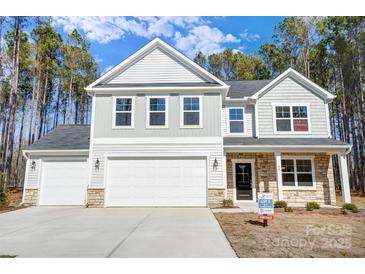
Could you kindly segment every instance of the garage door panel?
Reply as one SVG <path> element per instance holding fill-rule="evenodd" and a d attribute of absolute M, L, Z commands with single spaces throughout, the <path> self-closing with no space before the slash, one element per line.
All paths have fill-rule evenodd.
<path fill-rule="evenodd" d="M 108 160 L 106 191 L 106 206 L 206 206 L 206 160 L 202 159 L 136 159 L 132 160 Z"/>
<path fill-rule="evenodd" d="M 85 205 L 87 184 L 88 182 L 87 164 L 86 160 L 75 160 L 73 161 L 44 161 L 42 164 L 42 173 L 40 195 L 39 205 Z"/>

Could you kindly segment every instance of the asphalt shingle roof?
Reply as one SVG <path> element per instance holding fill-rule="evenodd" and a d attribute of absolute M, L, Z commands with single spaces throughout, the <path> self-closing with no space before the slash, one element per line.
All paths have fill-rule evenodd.
<path fill-rule="evenodd" d="M 285 146 L 289 145 L 308 146 L 349 146 L 348 144 L 334 139 L 328 138 L 261 138 L 239 137 L 224 137 L 224 146 L 230 146 L 234 145 L 241 146 L 258 145 L 256 146 L 267 145 L 272 145 Z"/>
<path fill-rule="evenodd" d="M 90 125 L 60 125 L 54 129 L 37 141 L 28 147 L 27 150 L 60 150 L 83 149 L 89 149 L 90 131 Z"/>
<path fill-rule="evenodd" d="M 228 93 L 227 97 L 234 98 L 241 98 L 254 95 L 257 92 L 273 80 L 238 80 L 236 81 L 225 81 L 226 84 L 231 86 Z"/>

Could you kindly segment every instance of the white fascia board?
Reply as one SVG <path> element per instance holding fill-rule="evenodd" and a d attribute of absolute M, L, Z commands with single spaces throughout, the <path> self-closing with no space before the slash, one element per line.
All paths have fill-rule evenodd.
<path fill-rule="evenodd" d="M 155 47 L 159 46 L 168 52 L 180 59 L 184 63 L 190 66 L 198 72 L 213 80 L 222 86 L 221 88 L 229 89 L 229 86 L 225 83 L 204 69 L 174 48 L 158 38 L 155 39 L 130 56 L 112 69 L 95 81 L 89 85 L 85 88 L 87 91 L 91 91 L 95 85 L 106 79 L 120 69 L 137 59 L 141 56 L 146 52 Z M 108 89 L 111 90 L 113 89 Z"/>
<path fill-rule="evenodd" d="M 279 151 L 284 152 L 323 152 L 334 153 L 343 152 L 348 153 L 348 150 L 352 147 L 348 145 L 334 146 L 325 145 L 327 146 L 319 145 L 306 146 L 302 145 L 288 145 L 284 146 L 272 145 L 259 145 L 261 146 L 255 145 L 224 145 L 224 151 L 227 152 L 275 152 Z"/>
<path fill-rule="evenodd" d="M 102 145 L 109 144 L 151 144 L 149 145 L 160 144 L 166 145 L 173 144 L 222 144 L 222 139 L 219 135 L 219 137 L 175 137 L 171 138 L 163 137 L 159 138 L 159 137 L 135 138 L 93 138 L 93 145 L 98 144 Z"/>
<path fill-rule="evenodd" d="M 53 155 L 72 155 L 70 156 L 77 155 L 83 155 L 88 156 L 89 152 L 89 149 L 74 149 L 72 150 L 23 150 L 24 155 L 44 155 L 48 156 Z"/>
<path fill-rule="evenodd" d="M 291 76 L 300 81 L 302 81 L 313 87 L 317 92 L 323 94 L 324 99 L 328 102 L 332 101 L 336 96 L 330 93 L 324 89 L 295 70 L 291 68 L 289 68 L 281 74 L 276 78 L 261 89 L 251 96 L 252 99 L 259 99 L 259 96 L 268 89 L 273 86 L 280 81 L 285 78 Z"/>

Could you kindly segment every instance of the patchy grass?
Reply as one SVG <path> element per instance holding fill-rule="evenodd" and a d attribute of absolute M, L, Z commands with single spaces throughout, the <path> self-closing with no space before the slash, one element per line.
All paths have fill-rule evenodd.
<path fill-rule="evenodd" d="M 321 209 L 309 212 L 304 209 L 299 209 L 295 208 L 293 212 L 275 212 L 275 221 L 269 221 L 268 227 L 262 227 L 262 221 L 257 219 L 257 214 L 253 213 L 215 213 L 216 217 L 232 246 L 239 257 L 295 257 L 299 258 L 320 257 L 365 257 L 365 210 L 355 213 L 350 212 L 346 215 L 341 214 L 339 209 Z"/>

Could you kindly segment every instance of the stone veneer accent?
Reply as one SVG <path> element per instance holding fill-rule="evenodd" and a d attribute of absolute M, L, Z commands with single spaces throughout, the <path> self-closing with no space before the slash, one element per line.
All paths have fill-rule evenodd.
<path fill-rule="evenodd" d="M 38 189 L 25 189 L 23 205 L 28 206 L 32 206 L 37 205 L 38 197 Z"/>
<path fill-rule="evenodd" d="M 221 206 L 223 204 L 223 200 L 225 195 L 225 190 L 223 189 L 208 189 L 208 206 L 211 207 Z"/>
<path fill-rule="evenodd" d="M 329 204 L 333 205 L 336 203 L 335 198 L 335 190 L 332 166 L 331 160 L 331 156 L 324 153 L 282 153 L 282 156 L 291 156 L 295 157 L 302 156 L 314 156 L 316 190 L 284 190 L 283 193 L 284 199 L 290 206 L 304 206 L 307 201 L 315 201 L 321 204 Z M 255 161 L 256 192 L 264 191 L 273 192 L 274 194 L 274 199 L 278 199 L 276 176 L 276 166 L 274 153 L 227 153 L 226 155 L 227 163 L 227 199 L 233 199 L 233 169 L 232 160 L 241 159 L 254 159 Z"/>
<path fill-rule="evenodd" d="M 98 208 L 104 207 L 104 189 L 88 189 L 87 192 L 87 207 Z"/>

